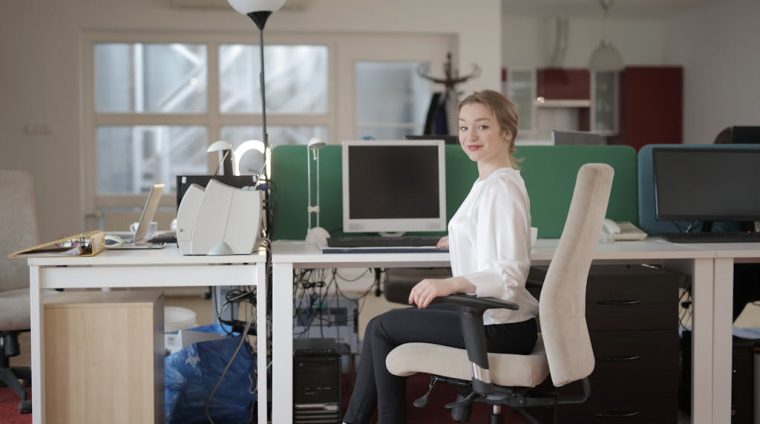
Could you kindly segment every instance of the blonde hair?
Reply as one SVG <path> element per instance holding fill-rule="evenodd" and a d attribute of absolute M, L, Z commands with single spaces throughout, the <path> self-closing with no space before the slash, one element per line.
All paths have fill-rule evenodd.
<path fill-rule="evenodd" d="M 519 161 L 514 155 L 515 149 L 515 141 L 518 131 L 518 116 L 516 106 L 502 94 L 496 91 L 490 90 L 484 90 L 472 93 L 459 103 L 459 109 L 460 113 L 463 106 L 477 103 L 485 106 L 493 112 L 499 126 L 506 134 L 506 142 L 509 143 L 509 159 L 511 164 L 516 168 Z"/>

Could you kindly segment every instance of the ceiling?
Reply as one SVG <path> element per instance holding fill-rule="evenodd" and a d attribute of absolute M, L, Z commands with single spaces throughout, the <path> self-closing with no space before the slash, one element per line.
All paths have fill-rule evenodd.
<path fill-rule="evenodd" d="M 604 16 L 599 0 L 502 0 L 503 13 L 507 14 L 550 15 L 561 14 L 571 16 L 600 17 Z M 692 8 L 709 2 L 709 0 L 614 0 L 610 12 L 610 18 L 653 18 L 665 16 Z"/>

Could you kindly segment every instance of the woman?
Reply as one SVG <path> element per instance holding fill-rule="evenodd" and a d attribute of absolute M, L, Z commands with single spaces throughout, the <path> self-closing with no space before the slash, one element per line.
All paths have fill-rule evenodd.
<path fill-rule="evenodd" d="M 378 424 L 406 423 L 405 379 L 389 373 L 385 366 L 385 357 L 396 346 L 410 342 L 425 342 L 464 348 L 458 312 L 447 309 L 428 307 L 434 298 L 455 293 L 473 294 L 480 297 L 493 297 L 517 303 L 519 310 L 487 310 L 484 316 L 487 344 L 489 352 L 529 354 L 535 345 L 537 329 L 535 320 L 538 304 L 525 288 L 530 262 L 530 208 L 528 196 L 514 156 L 514 142 L 517 132 L 517 115 L 515 106 L 499 92 L 486 90 L 473 93 L 461 102 L 459 108 L 459 142 L 466 155 L 478 165 L 478 179 L 449 224 L 449 236 L 440 240 L 439 247 L 449 247 L 453 277 L 442 279 L 424 279 L 414 286 L 409 295 L 409 302 L 417 308 L 391 310 L 372 319 L 366 329 L 355 387 L 344 421 L 349 424 L 368 423 L 376 406 L 378 410 Z"/>

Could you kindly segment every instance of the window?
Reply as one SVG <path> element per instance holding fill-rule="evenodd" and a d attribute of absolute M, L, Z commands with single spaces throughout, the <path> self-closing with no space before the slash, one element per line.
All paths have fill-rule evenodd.
<path fill-rule="evenodd" d="M 248 139 L 261 139 L 261 95 L 259 87 L 260 66 L 258 44 L 195 43 L 150 43 L 96 42 L 92 45 L 94 73 L 93 103 L 95 128 L 94 158 L 96 163 L 96 196 L 137 195 L 148 191 L 153 183 L 164 183 L 169 193 L 175 190 L 176 175 L 209 173 L 210 167 L 206 146 L 221 138 L 237 145 Z M 265 45 L 267 111 L 270 146 L 282 144 L 305 144 L 313 137 L 327 138 L 329 134 L 328 81 L 328 47 L 323 45 Z M 219 75 L 217 80 L 209 79 L 208 75 Z"/>
<path fill-rule="evenodd" d="M 110 32 L 84 34 L 84 161 L 95 165 L 84 170 L 85 211 L 100 219 L 98 226 L 109 229 L 124 228 L 135 218 L 151 185 L 160 182 L 165 184 L 167 193 L 161 201 L 168 218 L 176 212 L 174 197 L 176 175 L 209 173 L 216 169 L 218 156 L 205 153 L 207 146 L 218 140 L 226 140 L 236 145 L 250 139 L 262 139 L 259 47 L 255 35 Z M 403 138 L 404 134 L 421 132 L 432 89 L 431 84 L 414 74 L 418 65 L 424 64 L 438 70 L 453 44 L 453 37 L 439 35 L 315 34 L 273 34 L 265 45 L 267 118 L 270 145 L 305 144 L 314 136 L 333 143 L 365 136 L 377 138 Z"/>
<path fill-rule="evenodd" d="M 357 133 L 360 138 L 389 139 L 403 139 L 406 134 L 422 134 L 432 90 L 430 82 L 416 75 L 416 68 L 429 63 L 407 62 L 358 62 L 356 66 L 355 73 L 357 82 L 356 97 L 356 125 Z"/>

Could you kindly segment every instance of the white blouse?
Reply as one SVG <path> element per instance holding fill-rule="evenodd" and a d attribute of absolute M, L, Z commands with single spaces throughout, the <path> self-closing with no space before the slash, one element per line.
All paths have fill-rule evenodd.
<path fill-rule="evenodd" d="M 530 236 L 531 219 L 529 198 L 520 172 L 511 168 L 500 168 L 483 180 L 477 180 L 466 198 L 450 221 L 448 226 L 450 258 L 453 276 L 463 276 L 476 287 L 475 294 L 479 297 L 494 297 L 519 304 L 519 310 L 494 309 L 487 310 L 484 315 L 484 324 L 498 324 L 524 321 L 537 316 L 538 302 L 527 290 L 525 286 L 529 270 L 531 245 Z"/>

